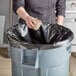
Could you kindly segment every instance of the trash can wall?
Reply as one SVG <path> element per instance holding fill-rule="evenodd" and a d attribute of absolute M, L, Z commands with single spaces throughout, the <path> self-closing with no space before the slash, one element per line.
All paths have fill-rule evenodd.
<path fill-rule="evenodd" d="M 69 76 L 69 62 L 70 52 L 69 52 L 70 50 L 70 43 L 68 47 L 68 44 L 65 43 L 63 46 L 55 49 L 51 49 L 43 51 L 42 54 L 40 54 L 39 58 L 40 56 L 40 61 L 39 61 L 41 72 L 41 76 Z M 69 49 L 66 48 L 68 48 L 69 46 Z"/>
<path fill-rule="evenodd" d="M 29 64 L 29 62 L 35 63 L 33 62 L 34 60 L 32 59 L 33 61 L 29 61 L 30 59 L 27 61 L 25 60 L 26 58 L 25 57 L 30 57 L 31 58 L 32 57 L 32 58 L 35 58 L 35 57 L 33 57 L 33 54 L 35 56 L 36 53 L 33 52 L 29 53 L 27 52 L 27 56 L 24 56 L 25 54 L 24 54 L 26 50 L 23 49 L 15 48 L 14 47 L 10 47 L 11 62 L 12 61 L 12 76 L 40 76 L 40 71 L 39 68 L 38 69 L 35 69 L 34 65 L 33 65 L 31 63 Z M 28 62 L 28 66 L 27 63 L 24 62 Z M 25 59 L 24 58 L 25 58 Z"/>
<path fill-rule="evenodd" d="M 12 47 L 10 49 L 11 58 L 12 62 L 12 76 L 69 76 L 69 60 L 71 52 L 70 53 L 71 49 L 71 43 L 64 42 L 66 43 L 63 44 L 63 46 L 55 48 L 44 50 L 33 50 L 23 49 Z M 36 57 L 37 54 L 39 58 L 37 59 L 39 59 L 38 62 L 38 68 L 35 68 L 36 59 L 37 55 Z"/>

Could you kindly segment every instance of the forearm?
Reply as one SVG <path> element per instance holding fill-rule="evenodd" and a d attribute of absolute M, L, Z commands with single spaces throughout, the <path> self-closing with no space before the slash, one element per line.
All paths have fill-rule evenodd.
<path fill-rule="evenodd" d="M 60 15 L 58 16 L 57 17 L 57 24 L 62 25 L 63 25 L 64 18 L 65 17 Z"/>
<path fill-rule="evenodd" d="M 41 21 L 36 18 L 33 17 L 28 14 L 26 10 L 22 7 L 19 7 L 16 12 L 26 23 L 28 27 L 32 29 L 37 30 L 39 29 L 40 25 L 42 25 Z"/>
<path fill-rule="evenodd" d="M 25 21 L 26 21 L 26 19 L 29 15 L 23 7 L 21 7 L 17 9 L 16 13 Z"/>

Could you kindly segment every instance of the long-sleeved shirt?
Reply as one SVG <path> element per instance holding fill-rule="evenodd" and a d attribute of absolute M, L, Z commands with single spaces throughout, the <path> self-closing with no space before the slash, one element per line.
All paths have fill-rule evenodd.
<path fill-rule="evenodd" d="M 30 15 L 39 19 L 42 20 L 43 23 L 48 23 L 46 24 L 51 23 L 55 23 L 56 21 L 56 16 L 60 15 L 65 16 L 65 11 L 66 5 L 65 4 L 66 0 L 13 0 L 13 9 L 15 13 L 16 13 L 16 12 L 19 7 L 24 7 L 25 9 Z"/>

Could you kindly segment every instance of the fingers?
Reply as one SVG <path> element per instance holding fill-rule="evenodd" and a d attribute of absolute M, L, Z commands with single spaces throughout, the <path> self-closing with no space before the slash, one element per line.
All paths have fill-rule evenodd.
<path fill-rule="evenodd" d="M 35 18 L 31 20 L 33 21 L 32 22 L 34 25 L 34 30 L 38 30 L 42 24 L 41 20 L 40 20 L 36 18 Z"/>
<path fill-rule="evenodd" d="M 36 18 L 29 16 L 28 18 L 27 16 L 26 22 L 27 26 L 32 29 L 36 30 L 40 29 L 39 28 L 42 24 L 41 20 L 39 20 Z"/>
<path fill-rule="evenodd" d="M 28 20 L 30 21 L 26 21 L 26 23 L 28 27 L 28 28 L 33 29 L 35 28 L 35 26 L 33 22 L 31 21 L 33 20 Z"/>
<path fill-rule="evenodd" d="M 33 29 L 34 27 L 33 22 L 32 24 L 32 20 L 30 16 L 29 15 L 26 19 L 26 23 L 29 28 Z"/>

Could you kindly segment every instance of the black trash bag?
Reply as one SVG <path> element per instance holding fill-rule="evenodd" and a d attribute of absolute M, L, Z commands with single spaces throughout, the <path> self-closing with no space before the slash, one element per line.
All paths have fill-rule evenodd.
<path fill-rule="evenodd" d="M 46 44 L 45 38 L 42 30 L 42 27 L 41 27 L 37 30 L 29 29 L 29 33 L 31 40 L 32 43 L 35 44 Z"/>
<path fill-rule="evenodd" d="M 74 36 L 73 37 L 73 32 L 69 29 L 63 26 L 61 26 L 57 24 L 55 27 L 57 27 L 55 29 L 60 31 L 59 35 L 57 36 L 56 37 L 54 41 L 57 42 L 63 41 L 68 39 L 72 40 Z M 51 39 L 51 41 L 52 41 L 52 40 Z"/>
<path fill-rule="evenodd" d="M 20 34 L 21 37 L 26 40 L 27 40 L 28 43 L 33 43 L 33 44 L 46 44 L 46 42 L 45 42 L 45 38 L 44 38 L 43 31 L 42 31 L 42 26 L 38 30 L 30 29 L 29 27 L 27 32 L 26 32 L 24 30 L 26 30 L 27 29 L 27 26 L 24 20 L 21 19 L 19 19 L 19 24 L 18 25 L 21 28 L 21 27 L 24 28 L 24 30 L 22 29 L 24 31 L 24 33 L 27 33 L 27 35 L 25 36 L 25 37 L 22 37 L 22 35 Z M 21 31 L 17 31 L 21 33 L 23 33 Z M 27 40 L 29 38 L 31 41 Z M 24 26 L 22 27 L 23 24 Z M 25 28 L 23 27 L 26 26 Z M 26 36 L 29 35 L 28 37 Z M 17 28 L 18 29 L 18 28 Z M 29 41 L 29 42 L 28 41 Z"/>
<path fill-rule="evenodd" d="M 22 41 L 24 41 L 30 43 L 31 43 L 31 37 L 30 39 L 29 31 L 27 30 L 29 30 L 26 24 L 23 24 L 19 23 L 16 28 L 15 28 L 19 36 L 21 37 Z M 16 33 L 16 35 L 17 35 L 17 34 Z"/>
<path fill-rule="evenodd" d="M 67 39 L 72 38 L 73 38 L 73 34 L 71 30 L 63 26 L 56 24 L 49 24 L 45 26 L 42 26 L 42 28 L 46 42 L 47 44 L 51 44 L 55 43 L 66 40 Z M 71 39 L 71 40 L 72 40 L 73 39 Z"/>
<path fill-rule="evenodd" d="M 17 24 L 13 26 L 7 30 L 7 37 L 10 43 L 12 44 L 12 43 L 16 41 L 11 42 L 13 41 L 9 40 L 12 38 L 13 39 L 20 42 L 25 42 L 31 44 L 46 44 L 43 33 L 42 28 L 41 26 L 38 30 L 29 29 L 26 24 L 20 23 L 18 24 Z"/>
<path fill-rule="evenodd" d="M 46 42 L 47 43 L 55 42 L 56 37 L 60 35 L 61 33 L 59 29 L 57 28 L 57 24 L 47 24 L 49 25 L 42 26 L 42 28 Z"/>
<path fill-rule="evenodd" d="M 12 44 L 14 42 L 11 42 L 10 38 L 11 40 L 11 38 L 19 42 L 24 42 L 22 41 L 26 42 L 31 43 L 31 41 L 28 30 L 27 26 L 24 24 L 20 24 L 22 25 L 18 24 L 15 25 L 8 29 L 6 35 L 8 39 Z"/>
<path fill-rule="evenodd" d="M 59 27 L 60 30 L 62 35 L 61 36 L 59 40 L 62 41 L 67 40 L 65 39 L 69 39 L 72 40 L 73 36 L 73 33 L 70 29 L 66 28 L 65 28 L 62 26 Z M 65 32 L 64 33 L 64 31 L 65 31 Z"/>
<path fill-rule="evenodd" d="M 58 24 L 53 24 L 43 25 L 38 29 L 40 30 L 36 30 L 30 29 L 25 25 L 27 24 L 18 24 L 14 26 L 13 26 L 10 28 L 9 29 L 7 32 L 7 37 L 10 43 L 10 45 L 14 45 L 14 44 L 18 45 L 16 44 L 20 42 L 20 43 L 24 42 L 22 43 L 33 44 L 51 44 L 55 43 L 69 39 L 72 40 L 73 39 L 73 35 L 72 31 L 71 31 L 67 28 L 63 26 L 59 26 Z"/>

